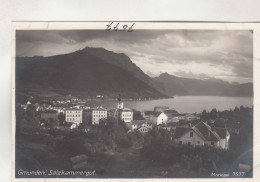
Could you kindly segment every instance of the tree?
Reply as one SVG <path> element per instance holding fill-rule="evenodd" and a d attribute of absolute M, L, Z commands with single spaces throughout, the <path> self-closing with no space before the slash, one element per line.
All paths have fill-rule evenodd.
<path fill-rule="evenodd" d="M 211 110 L 210 115 L 210 119 L 216 119 L 218 115 L 218 113 L 216 109 L 217 108 L 215 108 Z"/>
<path fill-rule="evenodd" d="M 140 111 L 134 110 L 133 111 L 133 120 L 144 120 L 144 119 Z"/>
<path fill-rule="evenodd" d="M 58 116 L 58 118 L 61 123 L 65 121 L 65 114 L 61 112 Z"/>
<path fill-rule="evenodd" d="M 201 120 L 204 122 L 208 120 L 209 119 L 208 112 L 207 114 L 206 110 L 202 110 L 204 111 L 201 113 Z"/>

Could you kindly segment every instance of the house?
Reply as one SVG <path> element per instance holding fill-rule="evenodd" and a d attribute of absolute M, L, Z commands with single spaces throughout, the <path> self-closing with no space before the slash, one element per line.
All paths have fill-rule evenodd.
<path fill-rule="evenodd" d="M 137 131 L 138 131 L 142 133 L 146 133 L 152 129 L 150 128 L 149 127 L 145 125 L 144 127 L 143 125 L 141 126 L 138 128 L 137 127 Z"/>
<path fill-rule="evenodd" d="M 107 117 L 107 110 L 102 108 L 95 108 L 97 109 L 92 109 L 92 125 L 98 125 L 101 118 L 102 119 L 106 119 Z"/>
<path fill-rule="evenodd" d="M 145 120 L 134 120 L 136 121 L 132 121 L 131 124 L 131 131 L 140 131 L 141 133 L 145 133 L 151 130 L 152 130 L 152 123 L 150 123 Z"/>
<path fill-rule="evenodd" d="M 163 112 L 148 111 L 144 111 L 142 114 L 145 119 L 146 120 L 152 122 L 157 125 L 166 124 L 168 119 L 168 116 Z"/>
<path fill-rule="evenodd" d="M 174 122 L 174 123 L 178 122 L 182 120 L 185 120 L 185 114 L 174 114 L 176 115 L 172 115 L 168 120 L 169 123 Z"/>
<path fill-rule="evenodd" d="M 163 129 L 169 131 L 175 131 L 176 127 L 180 126 L 180 124 L 178 123 L 167 123 L 166 125 L 162 125 L 158 126 L 159 129 Z"/>
<path fill-rule="evenodd" d="M 81 122 L 82 124 L 82 116 L 83 110 L 79 109 L 67 109 L 65 112 L 65 121 L 68 122 L 75 123 L 79 125 Z"/>
<path fill-rule="evenodd" d="M 172 117 L 179 114 L 175 109 L 168 109 L 162 112 L 164 112 L 169 118 L 173 118 Z"/>
<path fill-rule="evenodd" d="M 187 121 L 191 121 L 200 119 L 200 117 L 195 114 L 187 114 L 184 116 L 184 120 Z"/>
<path fill-rule="evenodd" d="M 191 127 L 176 127 L 176 129 L 173 136 L 174 142 L 180 144 L 184 144 L 194 146 L 210 146 L 223 149 L 229 149 L 229 143 L 230 135 L 227 129 L 219 128 L 211 128 L 210 126 L 203 122 L 198 122 L 197 124 Z"/>
<path fill-rule="evenodd" d="M 28 100 L 26 104 L 22 104 L 21 107 L 25 110 L 27 110 L 28 105 L 31 105 L 31 102 L 29 101 Z"/>

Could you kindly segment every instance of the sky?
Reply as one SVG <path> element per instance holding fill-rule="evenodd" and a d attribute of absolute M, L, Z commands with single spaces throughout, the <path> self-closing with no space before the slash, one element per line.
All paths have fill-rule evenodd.
<path fill-rule="evenodd" d="M 33 56 L 51 56 L 73 52 L 88 47 L 102 47 L 110 51 L 118 53 L 123 53 L 130 57 L 131 60 L 147 74 L 152 77 L 156 77 L 165 72 L 177 76 L 189 78 L 206 79 L 219 79 L 230 82 L 236 82 L 240 83 L 253 82 L 253 32 L 249 30 L 135 30 L 132 32 L 97 30 L 18 30 L 16 33 L 16 57 Z"/>

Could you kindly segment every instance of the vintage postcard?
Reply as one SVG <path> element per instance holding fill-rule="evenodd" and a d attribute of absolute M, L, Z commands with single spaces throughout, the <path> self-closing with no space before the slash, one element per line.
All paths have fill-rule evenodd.
<path fill-rule="evenodd" d="M 257 146 L 257 131 L 253 132 L 258 125 L 255 119 L 254 109 L 257 105 L 255 101 L 257 73 L 252 70 L 259 69 L 260 25 L 252 23 L 191 23 L 157 22 L 14 22 L 13 27 L 13 64 L 12 147 L 13 181 L 34 180 L 54 181 L 67 179 L 74 180 L 85 178 L 96 179 L 113 179 L 120 178 L 127 179 L 168 178 L 176 180 L 180 178 L 190 179 L 207 178 L 245 178 L 254 179 L 256 172 L 254 166 L 258 166 L 255 146 Z"/>

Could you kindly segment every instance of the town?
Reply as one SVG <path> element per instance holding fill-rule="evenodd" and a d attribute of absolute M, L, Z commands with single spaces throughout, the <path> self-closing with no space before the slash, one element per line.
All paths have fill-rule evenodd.
<path fill-rule="evenodd" d="M 16 134 L 17 140 L 24 144 L 22 146 L 28 149 L 48 166 L 50 162 L 56 161 L 56 167 L 76 170 L 85 169 L 97 170 L 98 174 L 105 176 L 113 176 L 110 167 L 102 164 L 104 161 L 111 160 L 111 156 L 114 156 L 112 163 L 116 163 L 116 160 L 124 160 L 131 157 L 131 161 L 124 162 L 120 161 L 115 170 L 121 165 L 126 165 L 133 162 L 137 165 L 141 160 L 146 159 L 145 165 L 149 165 L 154 162 L 158 163 L 163 162 L 168 165 L 176 164 L 181 165 L 181 169 L 194 170 L 193 177 L 197 173 L 201 176 L 208 177 L 211 172 L 219 172 L 227 162 L 232 163 L 241 152 L 247 150 L 250 146 L 251 136 L 241 139 L 241 135 L 250 130 L 252 122 L 252 108 L 246 108 L 242 106 L 233 110 L 220 112 L 215 109 L 209 112 L 204 111 L 201 113 L 180 113 L 173 108 L 166 106 L 156 106 L 153 110 L 139 111 L 129 108 L 124 107 L 124 103 L 120 96 L 117 99 L 117 104 L 112 108 L 106 108 L 101 105 L 97 107 L 90 107 L 85 100 L 74 98 L 60 100 L 56 99 L 45 101 L 40 100 L 30 96 L 25 103 L 17 105 L 16 114 Z M 168 170 L 160 169 L 159 177 L 176 176 L 176 171 L 171 174 Z M 250 164 L 238 163 L 236 170 L 250 171 Z M 47 154 L 39 154 L 45 147 L 54 148 Z M 198 165 L 201 171 L 198 172 L 195 166 Z M 63 164 L 60 160 L 64 161 L 69 160 Z M 133 174 L 135 177 L 140 171 Z M 123 159 L 119 158 L 121 154 Z M 194 165 L 192 161 L 196 161 Z"/>
<path fill-rule="evenodd" d="M 124 121 L 129 133 L 138 131 L 144 134 L 152 130 L 153 126 L 157 126 L 161 129 L 164 129 L 172 132 L 171 140 L 180 144 L 185 144 L 195 146 L 202 146 L 206 145 L 225 149 L 229 149 L 229 142 L 230 134 L 226 126 L 222 128 L 218 127 L 211 128 L 212 121 L 209 123 L 199 122 L 201 117 L 197 114 L 186 114 L 178 113 L 175 109 L 171 109 L 167 106 L 156 106 L 153 111 L 134 111 L 129 108 L 125 108 L 119 96 L 116 108 L 103 108 L 102 106 L 94 108 L 91 108 L 85 105 L 86 102 L 79 101 L 78 99 L 74 99 L 65 101 L 57 101 L 53 102 L 53 105 L 40 105 L 37 103 L 33 104 L 39 113 L 40 119 L 40 126 L 45 127 L 53 124 L 49 122 L 56 123 L 55 128 L 58 129 L 64 129 L 67 127 L 61 127 L 57 121 L 61 122 L 71 129 L 79 128 L 81 124 L 85 126 L 85 131 L 89 130 L 91 125 L 100 125 L 100 123 L 105 122 L 108 117 L 112 117 L 118 120 Z M 22 104 L 21 107 L 26 110 L 28 106 L 32 104 L 29 100 L 26 104 Z M 68 103 L 72 103 L 73 106 L 69 107 L 63 107 Z M 134 115 L 139 115 L 139 118 L 135 119 L 134 120 Z"/>

